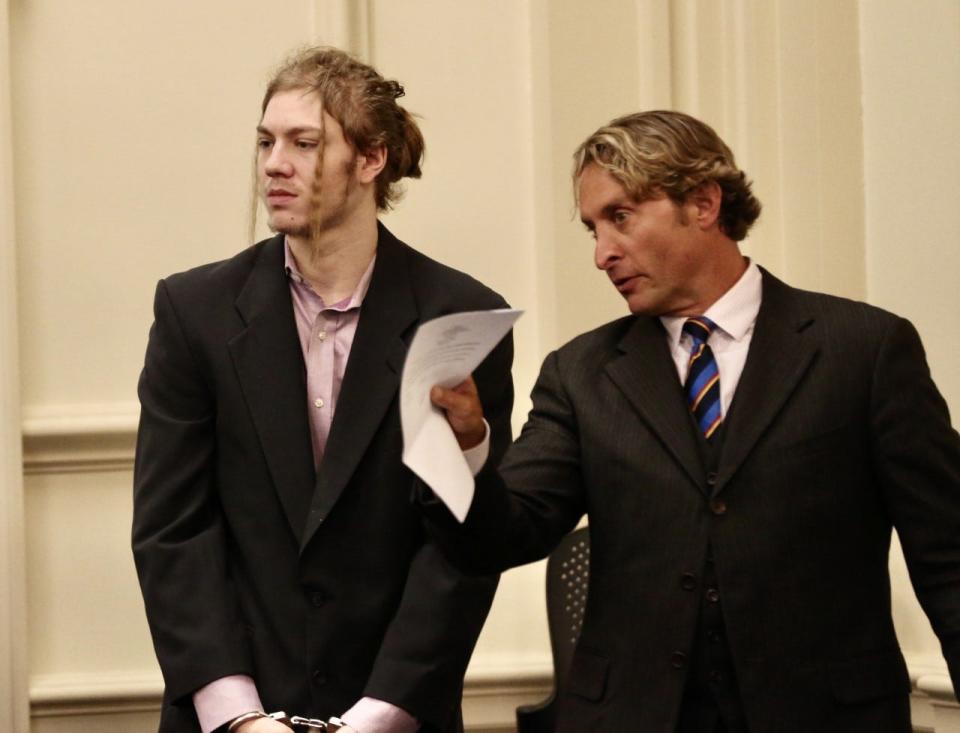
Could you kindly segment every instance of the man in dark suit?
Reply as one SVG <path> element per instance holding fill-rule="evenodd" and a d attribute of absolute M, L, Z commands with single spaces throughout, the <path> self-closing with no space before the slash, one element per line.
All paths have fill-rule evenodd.
<path fill-rule="evenodd" d="M 761 209 L 729 149 L 707 125 L 679 112 L 649 112 L 616 119 L 586 140 L 574 156 L 580 215 L 596 241 L 596 257 L 633 314 L 580 336 L 547 357 L 536 385 L 529 420 L 499 469 L 490 460 L 478 475 L 473 503 L 462 527 L 426 492 L 422 503 L 433 530 L 457 564 L 486 573 L 541 558 L 587 513 L 591 540 L 589 592 L 583 626 L 558 714 L 557 731 L 672 733 L 908 733 L 909 677 L 892 625 L 888 555 L 892 527 L 898 531 L 916 592 L 938 635 L 955 687 L 960 681 L 960 441 L 929 372 L 918 334 L 906 320 L 868 305 L 789 287 L 744 258 L 737 247 Z M 482 440 L 481 406 L 469 381 L 454 390 L 433 389 L 463 446 Z"/>
<path fill-rule="evenodd" d="M 424 534 L 420 513 L 410 500 L 414 477 L 402 464 L 397 388 L 407 346 L 419 322 L 450 312 L 503 307 L 503 299 L 470 277 L 442 266 L 397 240 L 376 218 L 396 198 L 399 179 L 419 176 L 424 143 L 416 123 L 395 100 L 404 93 L 400 85 L 336 49 L 309 49 L 283 66 L 268 87 L 258 128 L 257 183 L 275 235 L 232 258 L 163 279 L 156 290 L 155 313 L 139 387 L 142 408 L 135 469 L 133 547 L 147 614 L 166 687 L 159 730 L 166 732 L 229 730 L 258 733 L 291 729 L 268 714 L 278 712 L 323 719 L 342 716 L 330 729 L 363 733 L 449 732 L 463 730 L 459 710 L 464 671 L 495 591 L 496 577 L 464 578 Z M 512 343 L 507 338 L 482 365 L 477 379 L 493 436 L 489 455 L 498 460 L 510 440 Z"/>

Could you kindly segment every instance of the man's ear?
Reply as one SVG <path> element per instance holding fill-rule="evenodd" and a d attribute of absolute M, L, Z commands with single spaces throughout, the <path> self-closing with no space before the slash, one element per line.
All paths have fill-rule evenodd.
<path fill-rule="evenodd" d="M 357 159 L 357 171 L 359 178 L 362 183 L 372 183 L 384 168 L 387 161 L 387 150 L 384 144 L 372 146 L 365 151 L 359 153 Z"/>
<path fill-rule="evenodd" d="M 722 190 L 716 181 L 711 180 L 701 184 L 688 194 L 687 202 L 692 204 L 695 212 L 695 220 L 700 229 L 708 229 L 718 222 L 722 199 Z"/>

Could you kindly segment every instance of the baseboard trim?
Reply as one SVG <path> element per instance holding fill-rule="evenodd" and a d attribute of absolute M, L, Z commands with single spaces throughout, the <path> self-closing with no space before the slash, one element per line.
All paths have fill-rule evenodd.
<path fill-rule="evenodd" d="M 32 717 L 60 717 L 159 711 L 163 692 L 163 680 L 157 672 L 47 674 L 35 675 L 30 679 L 30 704 Z M 552 684 L 552 668 L 541 661 L 522 660 L 514 664 L 479 664 L 469 670 L 465 679 L 463 704 L 468 730 L 494 733 L 501 728 L 510 731 L 516 706 L 546 697 Z"/>

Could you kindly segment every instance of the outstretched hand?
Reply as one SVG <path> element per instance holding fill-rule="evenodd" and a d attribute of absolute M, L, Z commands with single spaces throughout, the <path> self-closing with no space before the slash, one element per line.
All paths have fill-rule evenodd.
<path fill-rule="evenodd" d="M 486 432 L 482 407 L 474 380 L 469 377 L 452 389 L 436 386 L 431 389 L 430 397 L 433 404 L 445 411 L 446 418 L 456 437 L 461 450 L 467 450 L 478 445 L 483 441 Z"/>

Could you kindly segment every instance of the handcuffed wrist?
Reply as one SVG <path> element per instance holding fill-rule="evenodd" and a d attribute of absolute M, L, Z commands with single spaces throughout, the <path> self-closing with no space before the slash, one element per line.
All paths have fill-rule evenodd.
<path fill-rule="evenodd" d="M 284 712 L 266 713 L 262 711 L 249 711 L 234 718 L 226 724 L 226 732 L 233 733 L 244 723 L 263 718 L 272 719 L 285 725 L 294 731 L 304 730 L 309 731 L 317 730 L 327 733 L 334 733 L 347 725 L 344 721 L 336 717 L 332 717 L 327 721 L 297 716 L 289 716 Z"/>
<path fill-rule="evenodd" d="M 228 733 L 232 733 L 242 724 L 249 721 L 261 718 L 269 717 L 264 711 L 249 711 L 234 718 L 228 722 L 226 729 Z"/>

